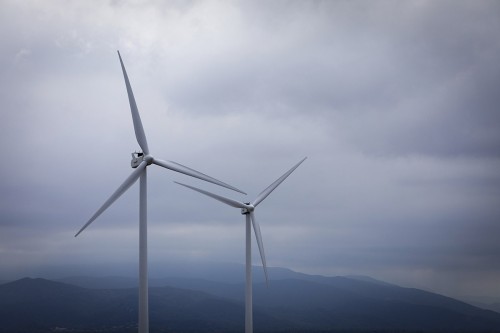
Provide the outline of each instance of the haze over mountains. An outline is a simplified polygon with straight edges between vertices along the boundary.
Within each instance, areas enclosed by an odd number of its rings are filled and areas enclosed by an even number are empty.
[[[341,277],[329,277],[308,275],[280,268],[270,268],[271,285],[266,289],[260,269],[255,269],[254,300],[255,332],[319,332],[352,330],[357,331],[489,332],[500,332],[500,313],[478,308],[454,299],[417,289],[401,287],[366,277],[349,276]],[[136,332],[137,318],[137,280],[130,277],[80,277],[63,278],[56,281],[26,278],[0,285],[0,332],[52,332],[56,330],[78,332]],[[190,270],[180,270],[170,276],[150,279],[150,298],[151,332],[243,332],[244,318],[244,285],[242,281],[242,266],[235,265],[209,271],[208,267]]]

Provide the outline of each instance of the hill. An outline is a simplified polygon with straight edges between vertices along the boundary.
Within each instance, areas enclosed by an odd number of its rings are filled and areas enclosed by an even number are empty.
[[[339,332],[343,331],[426,332],[500,332],[500,313],[484,310],[444,296],[412,288],[404,288],[369,278],[351,277],[327,277],[306,275],[290,271],[271,281],[269,289],[262,283],[254,284],[254,326],[256,332]],[[115,288],[94,289],[42,279],[23,279],[0,285],[0,332],[52,332],[57,329],[75,332],[136,332],[137,312],[137,288],[122,288],[130,283],[135,283],[134,279],[118,278],[79,278],[67,279],[96,287],[110,284],[116,279]],[[244,283],[232,283],[192,278],[171,277],[163,279],[156,279],[150,288],[150,322],[151,332],[243,332],[244,312]]]
[[[26,278],[0,286],[0,332],[51,332],[55,331],[88,332],[137,332],[137,289],[88,289],[43,279],[32,279]],[[151,332],[163,330],[179,332],[213,332],[214,330],[222,332],[237,331],[243,327],[243,307],[235,301],[226,300],[201,292],[168,287],[150,289],[150,308]]]

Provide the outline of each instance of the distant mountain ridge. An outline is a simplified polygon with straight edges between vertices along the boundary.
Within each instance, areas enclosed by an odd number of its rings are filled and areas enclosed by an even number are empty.
[[[329,277],[308,275],[283,269],[271,271],[272,280],[268,289],[264,283],[254,283],[254,332],[339,332],[348,330],[360,332],[386,331],[391,332],[500,332],[500,313],[484,310],[448,297],[412,288],[405,288],[366,277]],[[137,297],[136,280],[132,278],[116,277],[96,278],[75,277],[56,282],[43,279],[23,279],[0,285],[0,332],[51,332],[65,329],[74,332],[135,332],[137,320]],[[193,275],[188,278],[176,276],[150,280],[150,320],[151,332],[244,332],[244,283],[236,280],[217,281],[202,279]]]
[[[212,281],[218,283],[239,284],[244,282],[245,271],[244,265],[238,264],[220,264],[214,265],[197,267],[189,265],[184,267],[180,267],[176,265],[166,274],[162,277],[152,277],[150,273],[149,285],[159,287],[167,285],[173,281],[184,280],[197,280]],[[123,276],[98,276],[76,275],[60,278],[50,279],[52,280],[93,289],[122,288],[132,288],[136,287],[138,282],[137,277]],[[268,267],[270,281],[288,279],[295,279],[319,282],[329,281],[333,278],[320,275],[313,275],[297,272],[286,268],[276,267]],[[346,276],[346,278],[385,285],[395,285],[366,276],[356,275]],[[262,267],[258,266],[254,266],[252,279],[254,283],[261,283],[265,281]]]
[[[49,332],[66,330],[80,332],[137,332],[137,289],[89,289],[43,279],[34,279],[26,278],[0,286],[0,332]],[[197,291],[184,290],[164,286],[163,288],[150,288],[149,298],[150,298],[152,333],[162,328],[179,332],[210,332],[209,327],[219,327],[221,332],[239,331],[243,318],[241,306],[235,302],[225,300]]]

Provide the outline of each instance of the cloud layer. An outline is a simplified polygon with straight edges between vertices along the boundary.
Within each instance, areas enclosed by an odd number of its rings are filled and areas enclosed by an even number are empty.
[[[66,1],[5,1],[0,4],[0,88],[2,105],[0,138],[5,152],[0,169],[0,261],[6,279],[34,267],[81,262],[112,262],[137,259],[138,185],[134,186],[76,240],[73,235],[131,171],[129,154],[139,148],[135,141],[128,103],[116,50],[120,49],[131,81],[153,156],[185,164],[248,191],[250,200],[305,155],[310,158],[260,206],[258,213],[270,265],[323,274],[366,274],[402,284],[426,288],[452,295],[499,295],[500,251],[497,240],[500,235],[500,102],[497,90],[500,85],[500,7],[496,1],[343,2],[337,1],[214,2],[110,1],[106,2]],[[149,168],[150,255],[157,262],[167,258],[243,262],[243,219],[237,211],[173,184],[174,179],[243,200],[236,194],[157,168]]]

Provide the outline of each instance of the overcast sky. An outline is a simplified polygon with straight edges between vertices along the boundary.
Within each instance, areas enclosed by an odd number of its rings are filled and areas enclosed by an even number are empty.
[[[0,165],[0,279],[15,278],[46,266],[86,263],[137,262],[138,241],[138,183],[77,238],[72,236],[131,172],[130,153],[140,149],[135,139],[125,87],[116,50],[120,50],[131,81],[152,156],[185,164],[248,192],[246,196],[154,166],[148,168],[150,262],[162,263],[169,259],[244,263],[244,220],[239,211],[174,184],[174,179],[240,200],[250,200],[304,156],[309,158],[257,209],[269,266],[281,266],[307,273],[331,275],[362,274],[407,286],[423,288],[453,296],[474,295],[500,296],[500,4],[496,1],[137,1],[0,1],[0,135],[3,156]],[[258,252],[254,252],[254,264],[259,264]]]

